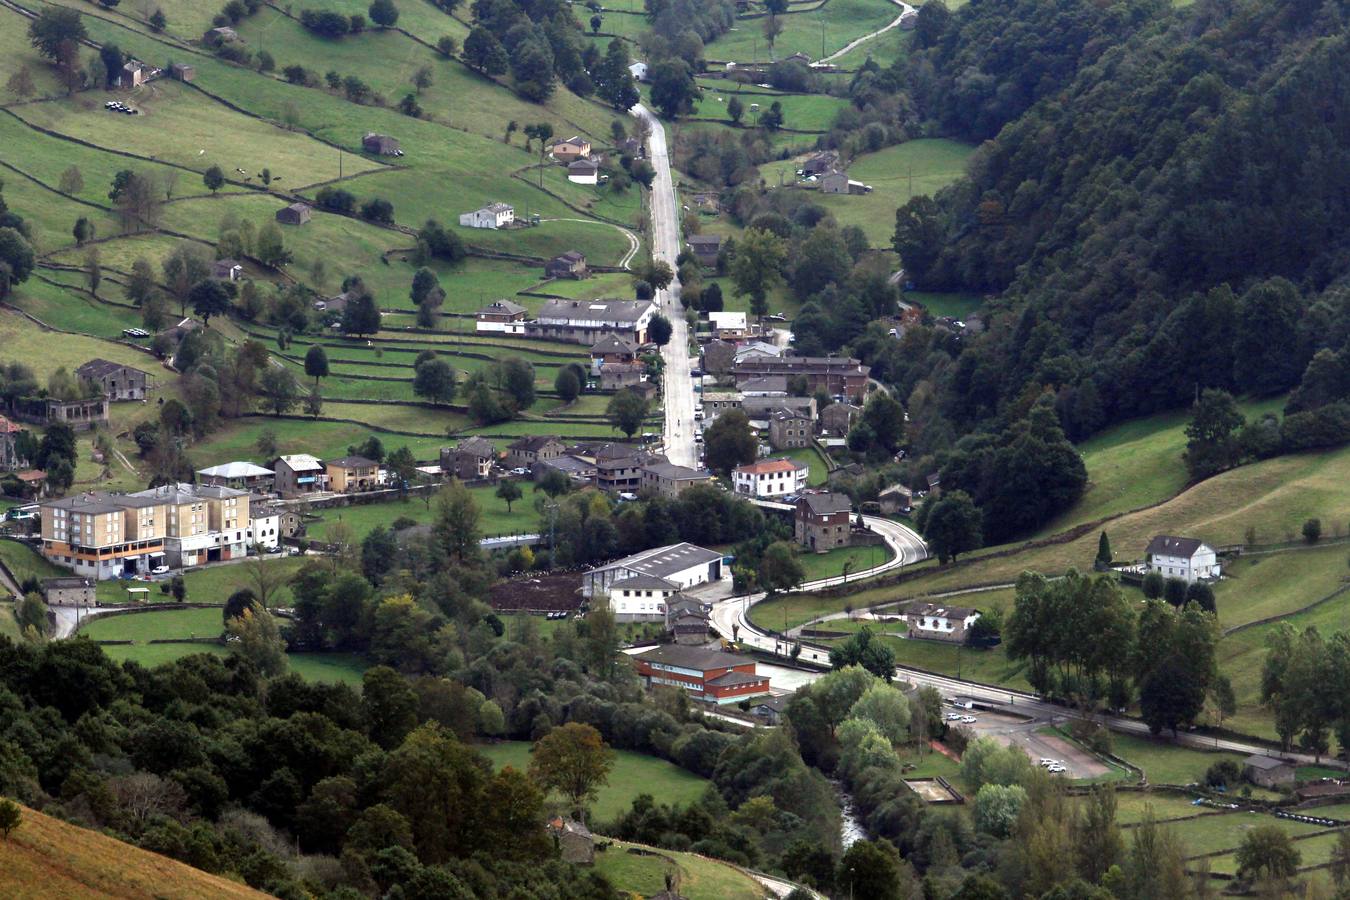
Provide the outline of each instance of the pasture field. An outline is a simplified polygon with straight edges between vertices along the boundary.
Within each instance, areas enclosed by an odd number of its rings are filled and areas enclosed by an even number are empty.
[[[776,41],[771,57],[781,59],[798,52],[804,53],[815,59],[836,52],[858,37],[884,27],[900,13],[898,7],[880,0],[833,0],[828,5],[807,12],[788,14],[781,17],[783,30]],[[719,37],[708,45],[706,55],[710,59],[735,61],[739,64],[771,61],[770,51],[762,33],[762,19],[741,19],[733,30]]]
[[[1235,761],[1240,765],[1245,757],[1240,754],[1228,752],[1208,752],[1180,746],[1165,738],[1152,739],[1116,733],[1112,735],[1114,754],[1143,770],[1149,782],[1153,784],[1183,785],[1202,781],[1207,769],[1216,762],[1227,759]]]
[[[51,563],[27,545],[14,540],[0,539],[0,560],[10,572],[17,582],[21,583],[29,578],[43,579],[68,574],[64,569]]]
[[[626,273],[602,273],[580,280],[560,279],[543,284],[535,288],[538,292],[573,299],[597,299],[601,298],[630,299],[633,295],[633,277]],[[542,300],[526,297],[517,297],[514,301],[529,307],[531,303],[542,304]]]
[[[16,114],[3,112],[0,116],[0,146],[5,148],[4,161],[51,188],[59,187],[62,173],[72,165],[79,170],[84,187],[73,194],[75,198],[107,208],[111,207],[108,194],[116,173],[129,167],[154,178],[161,184],[173,179],[175,195],[204,194],[205,188],[194,174],[166,164],[142,160],[131,160],[60,137],[42,133],[32,127]],[[6,192],[21,179],[17,176],[6,175]],[[99,236],[109,236],[113,231],[100,230]]]
[[[82,626],[80,633],[94,640],[130,640],[141,644],[153,639],[174,639],[215,637],[224,631],[221,608],[190,608],[180,609],[170,607],[142,613],[95,617]]]
[[[877,547],[851,547],[837,548],[824,553],[813,553],[803,552],[798,555],[798,560],[802,565],[805,575],[805,581],[810,581],[843,576],[845,565],[850,573],[856,573],[876,565],[882,565],[891,555],[888,546]]]
[[[114,219],[102,209],[68,199],[55,191],[9,170],[0,168],[0,177],[4,182],[4,199],[10,209],[21,211],[31,233],[33,248],[39,253],[50,252],[66,246],[73,246],[72,226],[79,217],[87,217],[100,233],[113,233]]]
[[[24,67],[28,69],[34,84],[36,96],[43,97],[58,96],[63,90],[53,68],[33,50],[26,34],[28,20],[15,10],[6,7],[0,9],[0,83],[7,82],[12,75]],[[7,95],[6,101],[13,99]]]
[[[1119,825],[1126,826],[1141,822],[1151,813],[1155,820],[1161,822],[1171,819],[1184,818],[1207,812],[1207,807],[1194,805],[1191,797],[1182,794],[1152,791],[1147,792],[1125,791],[1117,791],[1116,796],[1117,806],[1116,821]]]
[[[152,356],[118,343],[78,334],[54,335],[16,313],[0,309],[0,357],[7,361],[17,361],[29,366],[42,384],[55,369],[63,367],[70,371],[92,358],[99,357],[152,371],[158,370],[159,366]]]
[[[317,511],[321,519],[308,525],[307,535],[316,540],[327,540],[336,522],[341,521],[350,529],[354,538],[359,541],[378,525],[389,527],[398,518],[410,518],[420,525],[429,523],[434,517],[436,508],[435,499],[428,505],[419,496],[402,500],[335,508]],[[509,513],[505,502],[495,496],[495,488],[488,486],[468,488],[480,510],[480,530],[485,537],[531,532],[538,528],[538,514],[534,511],[532,486],[527,482],[519,482],[523,497],[513,503]]]
[[[847,166],[849,178],[872,186],[873,190],[865,195],[836,195],[817,192],[814,201],[830,211],[841,225],[856,225],[863,229],[874,247],[888,248],[894,230],[895,210],[914,196],[932,195],[961,176],[974,147],[947,139],[917,139],[858,157]],[[760,170],[769,183],[795,184],[799,159],[764,164]]]
[[[1271,554],[1245,555],[1228,563],[1224,571],[1225,578],[1215,586],[1217,611],[1221,627],[1229,629],[1272,616],[1292,614],[1344,587],[1347,574],[1345,546],[1330,545]],[[1343,611],[1350,608],[1350,597],[1331,601],[1331,605]]]
[[[251,585],[246,564],[227,564],[194,569],[183,574],[187,590],[186,601],[194,603],[205,603],[223,605],[230,594],[237,590]],[[127,585],[151,587],[150,602],[172,603],[172,596],[160,592],[161,582],[148,583],[140,582],[101,581],[96,585],[96,595],[100,603],[127,603],[127,595],[125,589]],[[284,576],[292,575],[303,563],[303,559],[275,556],[265,560],[264,565],[280,571]],[[284,581],[268,598],[269,606],[288,606],[291,598],[289,586]]]
[[[695,801],[709,785],[708,781],[662,759],[624,750],[616,750],[614,762],[606,785],[599,790],[597,799],[591,809],[593,820],[603,822],[612,821],[630,808],[633,800],[641,793],[654,795],[658,802],[681,806]],[[521,741],[505,741],[500,743],[481,745],[475,747],[499,768],[509,765],[523,772],[528,770],[532,744]]]
[[[298,64],[320,75],[331,70],[361,79],[392,104],[415,89],[411,82],[412,75],[423,66],[431,68],[433,84],[419,93],[418,101],[431,120],[496,138],[502,136],[505,120],[533,121],[550,118],[556,132],[607,131],[603,110],[579,102],[560,87],[562,98],[552,99],[545,110],[496,86],[458,60],[449,58],[395,30],[368,29],[358,35],[350,35],[340,40],[327,40],[309,32],[297,21],[272,8],[265,7],[235,26],[243,39],[254,45],[272,46],[281,66]],[[424,39],[434,44],[441,35],[449,34],[461,43],[468,31],[455,20],[424,3],[400,5],[399,27],[413,30],[420,24]],[[416,24],[412,17],[423,10],[435,18]],[[348,5],[365,16],[366,5],[336,3],[326,7]]]
[[[1168,827],[1174,830],[1185,846],[1187,855],[1193,857],[1228,849],[1236,849],[1247,832],[1258,826],[1275,824],[1296,840],[1294,846],[1302,849],[1305,842],[1296,839],[1327,830],[1322,826],[1301,823],[1278,819],[1261,813],[1229,811],[1221,815],[1208,815],[1186,821],[1170,823]],[[1308,865],[1306,858],[1302,864]],[[1218,866],[1213,871],[1221,871]]]
[[[9,299],[10,304],[54,328],[111,340],[121,340],[123,328],[142,326],[139,311],[96,301],[86,294],[34,277],[16,289]],[[149,356],[143,356],[138,365],[142,368],[158,368],[158,363]],[[121,291],[111,285],[101,288],[101,295],[117,294]]]
[[[252,175],[266,165],[288,185],[297,187],[338,177],[338,151],[298,132],[289,131],[231,110],[178,83],[162,80],[153,83],[153,90],[138,92],[132,102],[141,115],[130,116],[107,112],[102,106],[103,92],[18,107],[14,112],[30,123],[112,151],[171,163],[199,172],[218,164],[231,182],[245,180],[235,169],[243,168]],[[382,164],[352,155],[344,163],[344,173],[350,175],[382,168]],[[190,185],[191,173],[184,173],[182,191],[204,194],[205,186]]]
[[[1190,419],[1189,411],[1179,411],[1131,420],[1102,432],[1077,446],[1088,470],[1089,486],[1080,502],[1038,532],[1039,537],[1054,534],[1083,523],[1159,503],[1182,492],[1189,481],[1183,460],[1186,443],[1185,428]],[[1240,408],[1249,421],[1268,413],[1279,413],[1284,403],[1283,397],[1257,402],[1242,403]],[[1119,548],[1118,558],[1131,559],[1143,550]]]
[[[810,468],[808,481],[811,486],[817,486],[825,484],[828,478],[828,468],[825,460],[819,451],[814,447],[792,449],[775,455],[784,456],[795,461],[808,464]]]
[[[1118,559],[1138,557],[1153,535],[1164,533],[1194,534],[1214,545],[1242,544],[1247,528],[1255,529],[1258,543],[1293,539],[1306,518],[1317,517],[1328,523],[1345,518],[1344,511],[1350,504],[1350,447],[1319,453],[1294,454],[1254,463],[1211,478],[1156,506],[1115,519],[1105,527]],[[1089,569],[1097,548],[1098,532],[1094,530],[1066,543],[1033,548],[997,559],[983,558],[989,551],[977,552],[959,566],[938,567],[934,561],[919,565],[931,574],[903,585],[906,596],[963,586],[1013,581],[1021,571],[1030,570],[1056,575],[1072,567]],[[860,592],[851,598],[856,608],[888,599],[897,592],[890,588]]]
[[[795,132],[825,132],[831,128],[839,112],[850,105],[848,99],[821,94],[786,94],[752,86],[723,89],[723,85],[735,85],[735,82],[699,80],[704,92],[702,99],[696,102],[694,110],[689,118],[695,121],[723,123],[729,127],[735,127],[727,112],[727,104],[734,95],[741,101],[744,111],[740,127],[752,128],[756,126],[757,116],[767,112],[774,101],[780,103],[783,114],[783,126]]]
[[[907,291],[902,296],[903,300],[920,304],[934,317],[947,316],[962,319],[978,310],[983,303],[982,295],[957,292],[943,293],[915,291]]]
[[[680,895],[691,900],[759,900],[764,892],[756,882],[743,872],[709,858],[689,853],[661,850],[650,851],[659,855],[628,853],[628,849],[642,846],[614,840],[605,852],[596,854],[595,869],[622,891],[643,896],[653,896],[664,890],[666,874],[677,875]]]

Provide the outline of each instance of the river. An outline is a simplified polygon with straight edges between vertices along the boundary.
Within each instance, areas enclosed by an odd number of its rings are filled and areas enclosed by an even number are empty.
[[[834,779],[829,779],[835,791],[841,809],[841,822],[840,833],[842,849],[846,850],[854,843],[861,840],[867,840],[869,836],[859,817],[852,798],[840,780]]]

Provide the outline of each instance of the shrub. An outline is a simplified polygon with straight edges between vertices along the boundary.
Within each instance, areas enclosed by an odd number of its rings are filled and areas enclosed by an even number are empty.
[[[1315,544],[1320,540],[1322,529],[1320,519],[1316,518],[1310,518],[1304,522],[1302,529],[1302,535],[1305,542],[1309,544]]]
[[[1205,775],[1205,784],[1210,787],[1221,788],[1226,788],[1240,783],[1242,778],[1242,769],[1235,760],[1225,759],[1211,765]]]

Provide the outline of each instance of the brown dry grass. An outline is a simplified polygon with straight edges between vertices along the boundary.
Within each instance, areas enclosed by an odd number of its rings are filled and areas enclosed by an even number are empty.
[[[0,840],[0,894],[9,900],[68,900],[72,898],[116,898],[120,900],[163,898],[170,900],[247,898],[261,900],[269,896],[237,883],[201,871],[184,864],[25,808],[22,823],[7,840]]]

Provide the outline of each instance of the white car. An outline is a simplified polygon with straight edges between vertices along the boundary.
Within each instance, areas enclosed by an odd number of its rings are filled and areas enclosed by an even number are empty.
[[[151,575],[162,575],[166,574],[170,571],[168,565],[155,566],[151,571]]]
[[[977,718],[972,715],[964,715],[960,717],[960,721],[964,724],[973,724],[977,722]]]
[[[962,719],[962,715],[958,713],[948,713],[945,718],[948,722],[955,721],[959,721]]]
[[[1038,761],[1038,765],[1042,767],[1047,767],[1058,764],[1058,761],[1053,759],[1047,758],[1042,758]]]
[[[1047,771],[1052,774],[1062,774],[1067,771],[1065,766],[1057,764],[1048,767]]]

